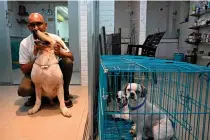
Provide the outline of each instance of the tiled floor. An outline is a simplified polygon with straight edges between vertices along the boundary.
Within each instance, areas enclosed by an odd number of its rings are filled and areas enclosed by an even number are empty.
[[[12,77],[13,81],[13,84],[20,84],[21,81],[23,76],[24,76],[21,71],[20,69],[14,69],[12,75],[13,79]],[[72,85],[79,85],[80,83],[80,72],[73,72],[71,82]]]
[[[58,105],[54,106],[45,105],[39,112],[31,116],[26,113],[29,108],[24,107],[23,104],[27,98],[22,98],[17,95],[17,86],[0,86],[0,140],[81,140],[84,130],[85,125],[85,121],[87,117],[88,111],[88,88],[79,86],[70,86],[70,91],[74,96],[74,106],[69,109],[72,114],[72,118],[66,118],[61,115]]]

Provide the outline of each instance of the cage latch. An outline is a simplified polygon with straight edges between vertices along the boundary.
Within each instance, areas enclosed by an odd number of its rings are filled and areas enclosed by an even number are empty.
[[[108,96],[109,95],[102,95],[103,100],[107,100]]]

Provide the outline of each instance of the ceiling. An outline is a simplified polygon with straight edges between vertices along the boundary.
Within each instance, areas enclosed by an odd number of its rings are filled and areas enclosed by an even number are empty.
[[[58,6],[57,9],[57,13],[62,16],[67,20],[68,20],[68,8],[64,6]]]
[[[33,0],[35,1],[32,0],[30,1],[17,1],[21,4],[50,4],[48,3],[53,4],[68,4],[68,0],[56,1],[58,0],[52,1],[54,0],[48,1],[39,1]]]

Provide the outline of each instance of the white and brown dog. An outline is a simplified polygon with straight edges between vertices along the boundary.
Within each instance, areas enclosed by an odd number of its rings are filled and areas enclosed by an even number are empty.
[[[45,48],[38,52],[37,57],[33,66],[31,74],[31,78],[34,84],[35,84],[36,100],[34,107],[28,111],[29,116],[31,114],[37,113],[40,108],[41,104],[41,97],[43,96],[47,96],[51,100],[57,96],[60,104],[60,108],[62,113],[65,117],[71,117],[71,114],[65,105],[64,99],[63,80],[63,75],[59,66],[58,61],[54,53],[54,49],[53,47],[56,42],[56,41],[49,36],[46,32],[44,33],[38,30],[34,30],[33,33],[35,37],[36,35],[37,40],[35,42],[36,45]]]
[[[155,140],[159,139],[160,140],[167,140],[171,139],[174,135],[174,130],[171,122],[167,117],[159,108],[154,105],[153,105],[146,99],[147,93],[147,92],[146,88],[142,85],[135,83],[128,83],[125,87],[124,91],[125,95],[128,99],[128,107],[132,114],[130,115],[132,120],[134,121],[136,125],[131,129],[136,129],[136,134],[137,140],[142,140],[142,138],[146,139],[151,137],[155,139]],[[152,114],[152,112],[154,113],[156,114]],[[161,112],[161,114],[157,113]]]
[[[129,113],[128,104],[128,100],[125,94],[124,95],[124,91],[118,91],[116,95],[115,101],[112,101],[113,103],[116,102],[116,111],[120,112],[121,113],[112,115],[113,118],[117,118],[122,119],[129,120],[131,119]]]

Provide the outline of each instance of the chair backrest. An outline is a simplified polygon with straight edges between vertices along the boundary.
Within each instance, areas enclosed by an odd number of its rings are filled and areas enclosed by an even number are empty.
[[[165,33],[166,32],[158,32],[160,33],[156,33],[152,35],[151,34],[152,38],[151,37],[150,42],[144,46],[148,46],[146,47],[143,49],[142,50],[142,55],[144,56],[155,57],[155,55],[157,47]]]
[[[106,55],[107,53],[106,39],[106,37],[105,26],[102,26],[101,29],[101,35],[99,36],[102,36],[98,39],[101,39],[98,41],[101,41],[101,49],[102,55]]]
[[[146,39],[142,45],[147,46],[151,44],[154,34],[150,35],[148,35]]]
[[[165,33],[166,32],[161,32],[154,34],[152,44],[152,46],[156,46],[157,48],[157,46],[160,42]]]
[[[100,55],[104,55],[105,53],[105,51],[103,47],[102,46],[102,37],[100,33],[99,36],[99,41],[100,51]]]

